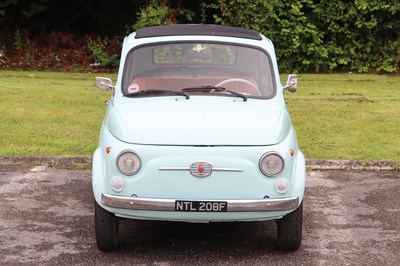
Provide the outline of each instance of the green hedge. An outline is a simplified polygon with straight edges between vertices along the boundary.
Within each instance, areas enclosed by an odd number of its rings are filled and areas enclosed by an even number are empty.
[[[274,42],[280,66],[282,71],[307,72],[334,72],[332,71],[394,73],[400,71],[400,0],[355,0],[351,1],[341,0],[290,0],[282,1],[274,0],[270,1],[262,0],[218,0],[218,4],[210,4],[207,8],[213,8],[217,11],[214,15],[215,23],[239,26],[256,30],[261,32],[267,36]]]
[[[49,51],[61,50],[54,53],[56,60],[67,50],[82,48],[79,42],[74,45],[65,47],[62,37],[71,32],[76,34],[77,38],[81,36],[98,36],[103,40],[107,35],[109,40],[141,27],[175,23],[212,23],[239,26],[260,31],[274,42],[281,70],[287,72],[357,72],[398,73],[400,69],[400,0],[206,0],[198,1],[176,0],[120,0],[116,6],[112,0],[81,1],[58,0],[56,5],[53,1],[41,0],[7,0],[0,3],[0,65],[12,62],[31,64],[30,60],[40,61],[34,53],[36,47],[48,47]],[[105,43],[93,42],[86,48],[92,52],[94,57],[103,64],[114,66],[118,56],[106,57],[113,53]],[[88,64],[83,61],[73,65]],[[67,63],[60,60],[60,64]],[[57,45],[61,47],[51,47]]]

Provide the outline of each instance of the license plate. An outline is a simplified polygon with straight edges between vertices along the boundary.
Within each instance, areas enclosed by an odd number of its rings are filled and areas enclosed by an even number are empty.
[[[175,209],[176,211],[189,212],[226,212],[227,210],[227,202],[221,201],[184,201],[179,200],[175,201]]]

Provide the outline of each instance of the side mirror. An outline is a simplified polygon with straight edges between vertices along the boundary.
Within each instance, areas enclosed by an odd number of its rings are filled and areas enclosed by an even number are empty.
[[[287,80],[286,85],[282,88],[285,90],[290,93],[295,93],[297,90],[297,75],[295,74],[289,74]]]
[[[112,84],[112,80],[108,78],[102,77],[96,77],[95,81],[94,86],[102,90],[106,91],[110,91],[114,89],[114,86]]]

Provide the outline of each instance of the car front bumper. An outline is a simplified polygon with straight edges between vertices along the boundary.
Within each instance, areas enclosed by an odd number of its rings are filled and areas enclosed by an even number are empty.
[[[176,200],[170,199],[156,199],[118,196],[102,193],[101,200],[102,200],[102,204],[108,207],[133,210],[156,211],[161,211],[174,212]],[[288,211],[296,209],[299,205],[299,197],[293,197],[289,198],[275,199],[251,200],[226,200],[227,204],[227,212],[257,212],[280,211]],[[209,202],[213,200],[205,200]]]

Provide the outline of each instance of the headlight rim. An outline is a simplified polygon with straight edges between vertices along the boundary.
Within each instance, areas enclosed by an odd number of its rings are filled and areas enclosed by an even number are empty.
[[[260,170],[263,174],[264,175],[268,177],[274,177],[278,176],[284,171],[285,167],[285,161],[283,157],[280,153],[272,151],[270,152],[268,152],[262,155],[259,161],[259,168]],[[282,162],[282,166],[280,170],[280,171],[275,174],[269,174],[263,169],[262,164],[263,160],[270,155],[274,155],[278,156],[281,160]]]
[[[129,176],[131,176],[137,174],[140,170],[142,166],[142,162],[141,158],[137,152],[133,150],[124,150],[120,152],[116,158],[116,166],[119,172],[124,175]],[[121,155],[128,153],[134,154],[137,158],[139,162],[139,167],[133,172],[128,172],[122,171],[119,165],[119,162]]]

